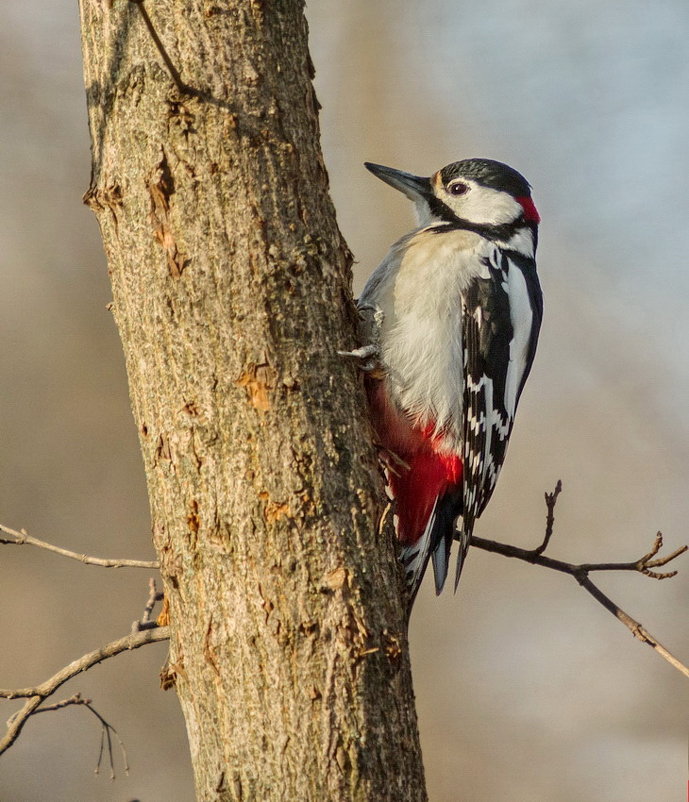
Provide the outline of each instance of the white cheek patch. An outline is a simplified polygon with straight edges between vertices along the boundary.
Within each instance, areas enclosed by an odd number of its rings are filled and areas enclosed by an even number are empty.
[[[455,197],[446,191],[444,201],[458,217],[477,224],[492,225],[500,225],[512,223],[523,215],[523,206],[506,192],[501,191],[482,186],[468,180],[464,182],[471,188],[465,195]]]

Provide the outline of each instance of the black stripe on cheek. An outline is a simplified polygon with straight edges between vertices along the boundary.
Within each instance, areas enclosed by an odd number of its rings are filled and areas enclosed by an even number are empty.
[[[435,233],[441,233],[451,229],[471,231],[492,241],[504,242],[509,240],[523,224],[517,222],[508,224],[494,225],[473,223],[457,216],[452,210],[435,195],[425,196],[426,201],[433,216],[443,221],[447,225],[433,227],[429,229]]]
[[[425,198],[433,215],[438,218],[448,223],[456,223],[458,219],[454,212],[434,194],[430,194]]]

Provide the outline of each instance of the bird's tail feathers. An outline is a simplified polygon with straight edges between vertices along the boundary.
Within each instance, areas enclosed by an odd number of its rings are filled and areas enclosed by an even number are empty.
[[[467,554],[470,544],[473,528],[473,521],[463,520],[461,525],[454,534],[454,539],[458,541],[458,548],[455,573],[454,586],[454,592],[456,593]]]
[[[440,594],[443,588],[449,572],[450,554],[453,540],[455,536],[455,521],[461,510],[457,505],[461,505],[461,499],[457,498],[455,494],[447,494],[438,502],[434,530],[432,559],[433,563],[436,595]]]
[[[449,572],[449,565],[452,542],[455,537],[455,521],[461,510],[461,497],[454,493],[448,493],[436,499],[422,535],[415,543],[403,549],[401,557],[404,566],[412,603],[418,591],[429,561],[432,560],[434,575],[436,595],[441,593]]]
[[[436,499],[424,531],[416,542],[402,550],[400,557],[405,569],[405,576],[411,599],[410,604],[413,603],[426,570],[430,556],[433,552],[433,544],[432,539],[435,526],[438,499]]]
[[[431,556],[434,574],[435,588],[436,595],[440,595],[445,583],[449,569],[450,552],[452,541],[452,532],[449,537],[445,536],[441,537],[436,547]]]

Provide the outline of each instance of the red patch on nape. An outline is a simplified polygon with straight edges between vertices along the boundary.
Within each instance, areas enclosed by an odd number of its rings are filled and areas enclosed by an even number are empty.
[[[410,545],[416,542],[423,533],[437,498],[450,489],[458,486],[462,480],[463,466],[460,458],[455,455],[439,454],[429,449],[419,451],[408,459],[409,470],[401,469],[398,474],[390,472],[389,479],[392,491],[397,501],[398,529],[398,538],[403,545]]]
[[[531,197],[524,196],[515,198],[520,204],[524,211],[524,217],[526,221],[539,224],[541,220],[540,216]]]

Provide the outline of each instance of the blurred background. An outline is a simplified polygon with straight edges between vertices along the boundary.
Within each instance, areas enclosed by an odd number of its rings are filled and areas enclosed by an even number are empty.
[[[531,548],[541,540],[545,515],[543,492],[564,481],[550,555],[576,562],[637,559],[661,529],[671,550],[688,540],[689,421],[685,410],[689,389],[689,275],[684,234],[689,216],[689,110],[689,5],[683,0],[552,0],[484,0],[483,4],[442,0],[415,3],[321,0],[308,7],[324,146],[341,227],[357,259],[354,289],[359,289],[392,240],[412,227],[408,202],[362,169],[366,159],[426,175],[459,158],[482,156],[506,161],[528,176],[542,219],[539,262],[547,310],[536,364],[522,401],[505,470],[476,534]],[[5,4],[0,39],[0,259],[3,292],[0,301],[0,522],[72,549],[99,555],[152,558],[147,500],[117,333],[105,307],[111,297],[96,222],[80,201],[89,179],[89,145],[81,71],[77,8],[65,0],[35,0],[31,5]],[[641,801],[682,799],[686,782],[689,684],[564,575],[472,550],[458,594],[435,598],[429,585],[420,594],[411,629],[415,684],[429,790],[432,802],[463,800]],[[194,798],[183,722],[174,694],[157,688],[167,648],[161,643],[111,660],[65,687],[64,697],[80,690],[118,730],[129,751],[130,776],[94,775],[100,735],[97,721],[82,707],[32,718],[17,744],[0,760],[0,800],[24,802],[106,801],[185,802]],[[28,547],[0,549],[0,687],[38,684],[74,658],[128,631],[147,599],[147,571],[90,568]],[[599,576],[601,587],[684,661],[689,661],[689,560],[677,578],[660,582],[629,574]],[[19,704],[3,702],[3,722]]]

